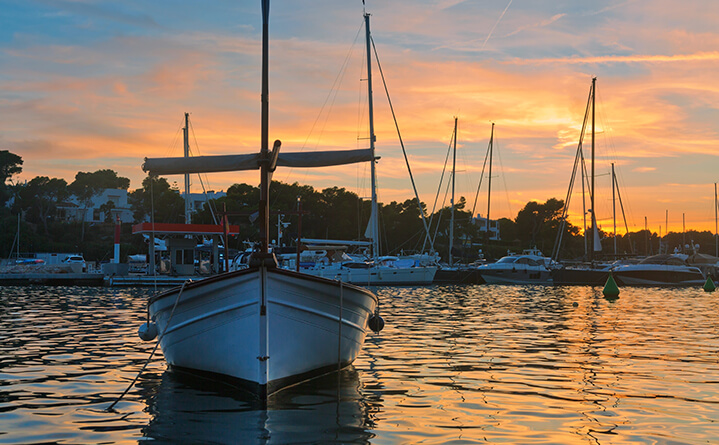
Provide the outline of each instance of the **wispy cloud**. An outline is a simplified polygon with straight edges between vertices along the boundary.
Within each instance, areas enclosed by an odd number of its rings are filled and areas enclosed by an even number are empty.
[[[711,52],[701,52],[690,54],[664,55],[628,55],[624,56],[616,55],[580,57],[545,58],[543,59],[515,59],[499,62],[504,64],[525,65],[556,64],[595,64],[618,63],[667,63],[693,61],[703,62],[704,61],[719,61],[719,52],[713,51]]]

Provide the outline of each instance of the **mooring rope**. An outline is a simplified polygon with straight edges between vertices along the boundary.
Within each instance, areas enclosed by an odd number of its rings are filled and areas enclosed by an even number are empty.
[[[121,395],[104,411],[108,412],[111,411],[114,407],[129,391],[134,385],[146,368],[160,344],[160,342],[168,328],[183,291],[187,283],[191,282],[191,280],[187,280],[182,284],[179,292],[167,322],[163,331],[158,337],[156,344],[140,370],[134,379]],[[148,326],[149,324],[149,306],[148,308]]]

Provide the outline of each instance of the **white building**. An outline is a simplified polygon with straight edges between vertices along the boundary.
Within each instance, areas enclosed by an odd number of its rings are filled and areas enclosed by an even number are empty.
[[[113,222],[119,216],[121,223],[130,223],[134,222],[133,213],[128,202],[128,191],[123,189],[105,189],[102,193],[93,197],[87,209],[85,208],[83,203],[74,196],[72,196],[65,202],[58,205],[58,213],[60,218],[66,221],[105,222],[107,218],[106,212],[100,209],[104,204],[111,202],[114,207],[110,210]]]
[[[208,191],[205,193],[190,193],[189,195],[191,212],[196,213],[202,210],[204,205],[208,200],[213,199],[217,199],[226,196],[226,193],[223,191],[218,192],[212,191]],[[181,195],[184,199],[185,195],[183,192]]]
[[[499,241],[501,239],[500,234],[500,230],[498,220],[493,220],[489,219],[489,240]],[[473,224],[478,225],[479,231],[486,235],[487,230],[487,218],[483,217],[478,213],[476,217],[472,219]]]
[[[110,213],[114,222],[119,214],[121,223],[134,223],[134,217],[133,212],[128,202],[128,191],[123,189],[106,189],[100,194],[95,196],[86,210],[84,204],[73,195],[66,201],[58,205],[59,218],[66,221],[84,221],[90,223],[106,222],[107,218],[106,212],[100,209],[103,205],[110,202],[114,205]],[[227,196],[224,191],[217,192],[213,191],[209,191],[206,193],[192,193],[189,195],[191,212],[196,213],[201,210],[207,200]]]

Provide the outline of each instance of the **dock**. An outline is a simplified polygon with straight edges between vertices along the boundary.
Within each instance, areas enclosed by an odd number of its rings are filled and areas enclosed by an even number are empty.
[[[154,276],[148,275],[131,275],[122,276],[111,276],[105,277],[104,285],[111,287],[151,287],[155,286],[162,287],[174,287],[182,285],[185,281],[200,281],[208,276],[181,276],[159,275]]]
[[[0,276],[0,286],[44,285],[61,286],[104,286],[105,276],[99,273],[2,273]]]

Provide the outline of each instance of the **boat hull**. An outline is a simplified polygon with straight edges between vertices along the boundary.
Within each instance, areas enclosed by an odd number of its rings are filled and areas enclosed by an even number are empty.
[[[650,268],[626,267],[617,269],[612,273],[618,285],[631,286],[654,286],[679,287],[696,286],[701,287],[705,283],[705,279],[700,270],[696,268],[686,268],[683,270],[671,267],[657,265]]]
[[[314,276],[338,280],[348,283],[363,286],[385,286],[383,285],[398,286],[427,285],[432,283],[438,268],[431,266],[425,267],[410,267],[406,268],[390,267],[351,268],[341,267],[317,267],[302,269],[303,272]]]
[[[600,286],[605,286],[610,274],[609,270],[603,269],[579,268],[563,268],[552,270],[552,280],[554,285],[577,285]]]
[[[367,324],[377,305],[377,298],[370,291],[337,281],[322,279],[276,268],[258,267],[223,274],[168,291],[151,299],[149,309],[151,319],[157,323],[162,351],[169,365],[189,370],[228,377],[262,395],[268,395],[284,387],[348,365],[358,356],[368,330]]]
[[[549,270],[523,270],[521,269],[515,270],[495,269],[493,270],[484,270],[480,272],[482,277],[487,284],[539,284],[552,285],[552,278]]]
[[[434,284],[484,284],[485,282],[477,268],[441,268],[436,271],[433,281]]]

